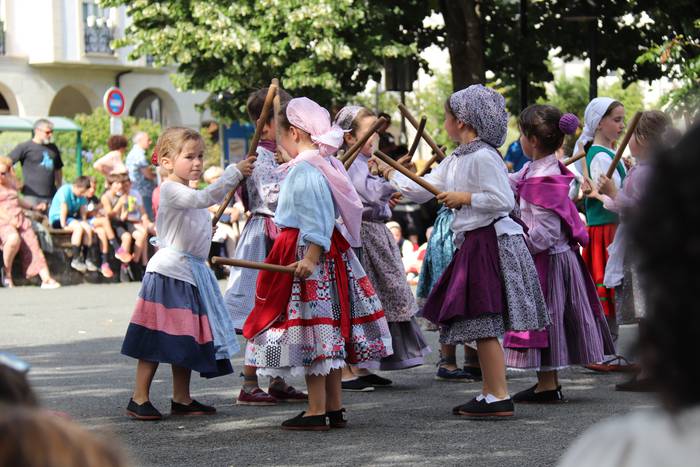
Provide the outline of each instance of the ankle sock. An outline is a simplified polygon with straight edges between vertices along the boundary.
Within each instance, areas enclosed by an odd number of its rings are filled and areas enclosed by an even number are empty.
[[[100,253],[101,263],[104,264],[109,262],[108,259],[108,254],[106,253]]]
[[[490,404],[496,402],[498,402],[510,399],[510,395],[503,398],[498,398],[490,393],[485,396],[486,403]]]

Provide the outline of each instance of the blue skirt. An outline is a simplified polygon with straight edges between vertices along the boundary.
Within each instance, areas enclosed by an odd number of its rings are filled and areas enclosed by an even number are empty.
[[[229,374],[234,372],[229,359],[216,360],[212,331],[207,314],[196,287],[189,283],[153,272],[147,272],[144,277],[135,309],[122,346],[121,353],[134,358],[147,361],[170,364],[199,372],[202,377],[210,378]]]

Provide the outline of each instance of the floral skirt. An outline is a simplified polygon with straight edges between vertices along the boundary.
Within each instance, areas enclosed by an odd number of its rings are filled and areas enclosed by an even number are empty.
[[[339,253],[342,262],[336,269],[336,260],[329,254],[324,253],[312,275],[306,279],[294,278],[289,301],[281,316],[266,329],[249,340],[246,349],[246,365],[257,367],[259,375],[281,376],[310,375],[324,375],[335,369],[343,367],[345,363],[360,364],[380,360],[392,354],[392,337],[380,301],[354,252],[349,248]],[[349,336],[345,338],[342,326],[344,305],[339,300],[349,300]],[[343,296],[339,289],[338,272],[347,274],[347,295]],[[307,247],[299,245],[296,249],[296,260],[303,259]],[[289,234],[290,229],[282,231],[278,240]]]

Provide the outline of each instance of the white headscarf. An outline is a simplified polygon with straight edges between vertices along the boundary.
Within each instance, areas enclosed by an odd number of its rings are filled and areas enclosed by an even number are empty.
[[[584,146],[594,139],[595,132],[603,116],[607,111],[610,106],[615,100],[608,97],[595,97],[587,106],[584,115],[584,127],[580,136],[575,144],[572,157],[584,150]],[[583,166],[584,158],[574,163],[579,174],[583,172]]]

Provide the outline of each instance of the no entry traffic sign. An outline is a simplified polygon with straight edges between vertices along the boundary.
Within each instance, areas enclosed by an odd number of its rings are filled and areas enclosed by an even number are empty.
[[[125,99],[124,95],[119,88],[111,87],[106,92],[103,100],[104,106],[107,111],[110,115],[114,117],[118,117],[122,115],[125,109]]]

